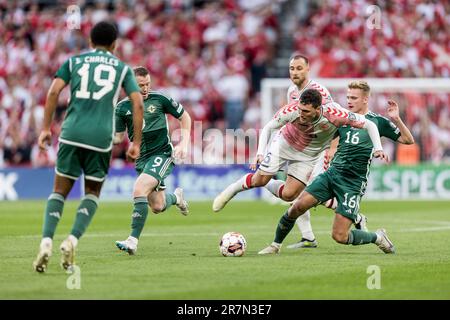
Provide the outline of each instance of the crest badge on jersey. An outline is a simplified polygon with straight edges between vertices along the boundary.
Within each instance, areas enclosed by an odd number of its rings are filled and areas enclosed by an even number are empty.
[[[156,111],[156,106],[152,105],[149,105],[149,107],[147,109],[148,112],[153,113]]]
[[[330,126],[326,123],[324,123],[320,125],[321,130],[327,130],[329,127]]]
[[[348,118],[348,119],[353,121],[356,120],[356,115],[354,113],[350,112],[349,111]]]

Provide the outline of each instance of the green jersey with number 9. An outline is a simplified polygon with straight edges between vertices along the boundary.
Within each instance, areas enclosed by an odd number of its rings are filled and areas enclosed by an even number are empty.
[[[114,131],[114,110],[122,87],[127,95],[140,90],[132,70],[124,63],[109,52],[103,50],[95,49],[94,51],[71,57],[60,67],[55,76],[70,84],[71,95],[69,104],[60,135],[59,141],[68,144],[100,152],[107,152],[111,150]]]

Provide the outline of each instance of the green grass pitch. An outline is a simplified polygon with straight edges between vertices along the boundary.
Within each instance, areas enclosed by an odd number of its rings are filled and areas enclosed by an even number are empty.
[[[38,249],[45,201],[21,202],[0,202],[0,299],[394,299],[450,299],[450,202],[362,202],[362,212],[368,216],[370,230],[385,227],[397,250],[396,255],[385,255],[375,245],[346,246],[335,243],[330,236],[333,213],[322,207],[312,211],[312,224],[320,246],[315,249],[290,250],[285,248],[277,256],[258,256],[257,252],[272,241],[276,225],[287,206],[269,204],[262,202],[231,202],[221,213],[212,213],[209,202],[190,203],[190,216],[180,216],[175,207],[159,215],[149,214],[136,256],[129,256],[115,248],[114,241],[125,239],[129,232],[131,209],[131,203],[102,202],[90,227],[78,246],[76,262],[80,269],[81,289],[68,290],[66,283],[70,276],[60,268],[58,246],[69,232],[74,219],[77,202],[67,202],[54,242],[54,250],[47,274],[38,274],[31,269]],[[248,244],[246,255],[238,258],[225,258],[220,255],[218,245],[221,235],[229,231],[239,231],[246,237]],[[381,288],[368,290],[367,282],[372,273],[367,272],[371,265],[379,266]],[[284,243],[289,244],[299,239],[299,230],[295,227]]]

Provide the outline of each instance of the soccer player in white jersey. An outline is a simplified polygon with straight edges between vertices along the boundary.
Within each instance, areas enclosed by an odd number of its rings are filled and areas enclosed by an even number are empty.
[[[297,101],[304,90],[309,89],[316,89],[322,94],[322,104],[324,105],[333,101],[328,89],[316,81],[309,78],[309,70],[310,72],[309,60],[306,56],[299,54],[294,54],[290,60],[289,69],[290,79],[292,83],[289,87],[287,93],[287,98],[288,104]],[[309,210],[299,217],[296,222],[302,236],[299,242],[287,246],[289,249],[304,248],[315,248],[318,244],[312,229]],[[287,181],[272,179],[264,186],[275,196],[284,200],[283,193],[286,184],[293,182],[292,178],[288,177]],[[328,166],[330,157],[328,148],[323,151],[313,169],[308,182],[312,181],[315,177],[326,170]],[[366,219],[362,214],[358,213],[358,218],[355,224],[356,229],[365,228]],[[336,209],[336,202],[332,199],[323,204],[329,209]],[[294,197],[297,198],[300,193],[299,189]]]
[[[367,129],[375,149],[374,156],[384,158],[378,130],[374,123],[366,120],[364,116],[359,115],[349,112],[333,101],[322,106],[322,96],[319,90],[313,89],[305,89],[301,95],[299,101],[288,104],[279,110],[274,117],[263,129],[260,136],[260,141],[255,163],[260,165],[256,173],[249,173],[230,185],[214,199],[213,211],[219,211],[238,193],[248,189],[266,185],[275,174],[287,163],[287,175],[295,180],[296,189],[287,191],[292,194],[299,193],[305,188],[310,174],[314,166],[317,162],[323,150],[327,149],[338,128],[344,125],[348,125],[358,128]],[[276,133],[267,151],[265,152],[268,139],[272,131],[282,128]],[[281,194],[284,195],[285,187]]]
[[[303,91],[307,89],[316,89],[322,94],[322,104],[326,104],[333,101],[331,95],[327,89],[317,82],[309,78],[309,70],[310,72],[309,60],[306,56],[299,54],[294,54],[290,60],[289,67],[289,71],[290,79],[292,83],[289,87],[287,93],[287,102],[290,103],[298,101]],[[287,247],[289,248],[315,248],[318,244],[312,229],[310,218],[310,213],[309,211],[298,218],[296,222],[302,236],[300,241]],[[288,201],[292,201],[291,198],[297,198],[301,190],[299,189],[288,199],[283,191],[288,184],[287,190],[295,190],[298,183],[296,179],[288,175],[286,181],[274,179],[271,179],[264,187],[276,197]],[[325,170],[327,163],[329,149],[325,149],[320,156],[313,170],[313,174],[310,175],[310,181],[313,176],[321,173]],[[333,203],[330,201],[325,204],[327,207]],[[291,187],[292,183],[295,186]],[[307,181],[301,181],[304,183]]]

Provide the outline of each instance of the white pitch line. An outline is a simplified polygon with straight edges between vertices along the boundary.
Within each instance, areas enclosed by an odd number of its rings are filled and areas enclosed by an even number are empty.
[[[185,236],[189,237],[200,236],[221,236],[222,234],[218,232],[197,232],[193,233],[185,232],[182,233],[178,232],[166,232],[164,233],[142,233],[140,237],[170,237]],[[410,228],[404,229],[392,229],[388,230],[390,234],[401,233],[429,232],[450,230],[450,223],[445,225],[438,226],[432,227]],[[123,238],[127,236],[127,232],[125,230],[124,232],[110,233],[88,233],[82,236],[84,238],[91,238],[112,237]],[[40,233],[35,235],[29,235],[7,236],[0,236],[0,238],[8,238],[33,239],[41,237]],[[269,234],[274,232],[274,228],[266,231],[262,231],[260,227],[257,231],[252,231],[251,234]],[[331,234],[331,230],[315,230],[314,233],[319,234]]]

